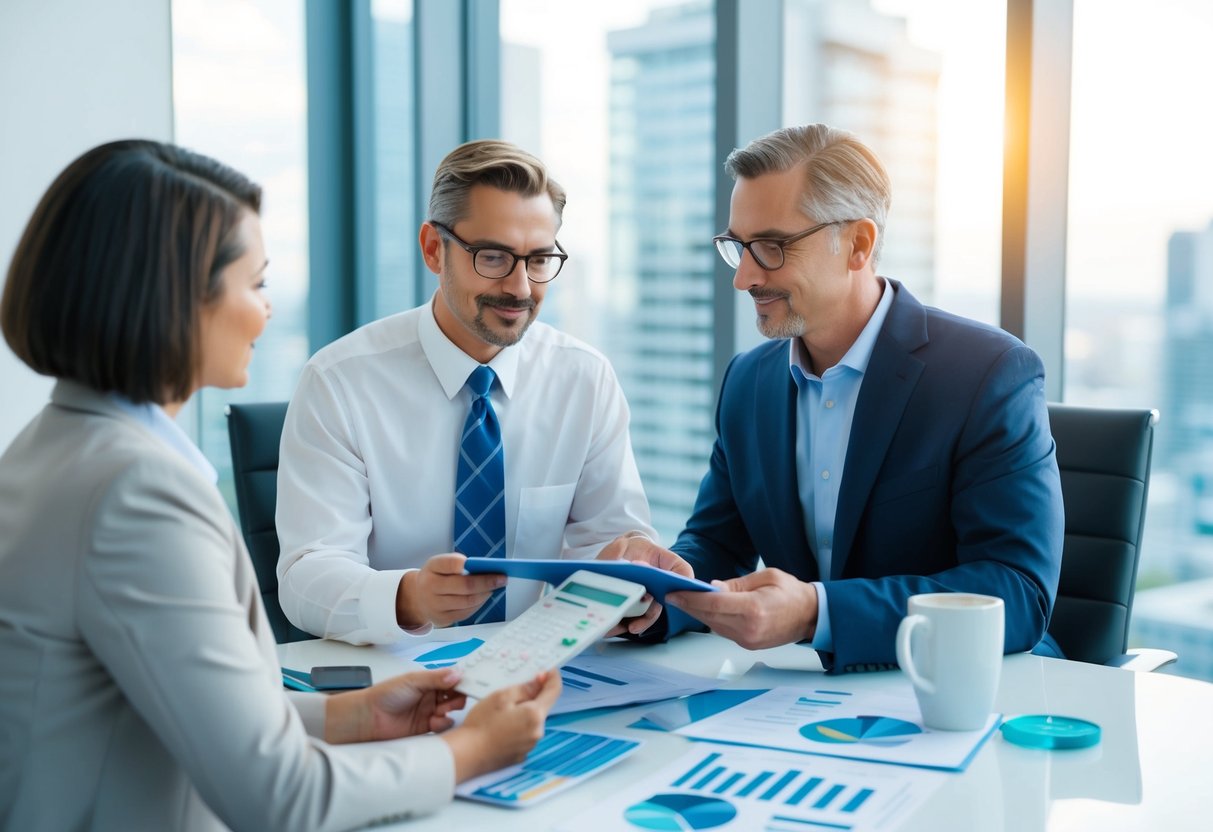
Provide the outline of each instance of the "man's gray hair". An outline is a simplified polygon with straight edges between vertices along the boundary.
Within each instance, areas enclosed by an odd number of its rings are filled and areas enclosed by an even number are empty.
[[[559,226],[566,200],[566,193],[558,183],[549,177],[543,163],[533,155],[510,143],[497,140],[476,140],[464,144],[451,151],[440,163],[435,173],[429,204],[428,219],[451,227],[466,217],[469,194],[474,185],[484,185],[530,197],[546,193],[551,198]]]
[[[849,132],[821,124],[782,128],[752,141],[746,147],[733,150],[725,161],[725,170],[734,178],[752,179],[767,173],[783,172],[801,165],[804,169],[804,188],[801,208],[808,218],[819,223],[868,218],[875,222],[879,232],[871,261],[876,264],[883,245],[885,224],[891,200],[891,184],[883,165],[874,153]],[[836,225],[831,231],[836,251],[840,234]]]

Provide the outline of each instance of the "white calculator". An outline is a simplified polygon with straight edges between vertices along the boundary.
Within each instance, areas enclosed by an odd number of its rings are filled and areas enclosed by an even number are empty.
[[[528,681],[541,671],[560,666],[604,635],[624,617],[646,592],[644,585],[579,569],[527,610],[489,638],[480,648],[457,663],[464,675],[455,689],[470,696],[482,698],[501,688]]]

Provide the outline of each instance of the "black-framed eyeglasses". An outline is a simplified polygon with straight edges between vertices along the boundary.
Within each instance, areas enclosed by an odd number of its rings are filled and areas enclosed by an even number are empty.
[[[838,220],[819,224],[797,234],[784,238],[756,238],[749,241],[744,241],[728,235],[717,235],[713,239],[716,248],[722,258],[730,268],[737,269],[740,265],[743,253],[747,249],[757,265],[766,270],[777,270],[783,266],[785,257],[784,249],[789,245],[806,238],[829,226],[845,224],[856,220]]]
[[[557,241],[554,242],[558,252],[545,252],[520,255],[499,247],[471,245],[459,237],[448,227],[441,223],[430,220],[431,225],[472,255],[474,271],[481,276],[490,279],[504,279],[513,273],[518,261],[524,261],[526,277],[532,282],[540,284],[550,282],[559,274],[568,255]]]

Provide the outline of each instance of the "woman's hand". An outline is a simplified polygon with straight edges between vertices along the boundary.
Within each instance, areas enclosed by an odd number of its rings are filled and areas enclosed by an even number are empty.
[[[446,730],[453,724],[448,714],[464,707],[467,697],[452,690],[462,676],[455,668],[406,673],[362,690],[343,693],[330,696],[326,705],[325,739],[332,744],[393,739]]]
[[[469,713],[460,726],[441,736],[450,746],[455,763],[455,774],[457,783],[522,761],[543,735],[545,718],[561,693],[560,675],[554,671],[545,671],[529,682],[497,691],[479,702]]]

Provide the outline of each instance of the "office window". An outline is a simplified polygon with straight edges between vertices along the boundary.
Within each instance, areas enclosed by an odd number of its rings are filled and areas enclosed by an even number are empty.
[[[256,347],[247,387],[232,391],[208,389],[196,395],[192,406],[200,447],[220,472],[220,489],[234,506],[229,446],[224,411],[227,402],[284,400],[290,397],[308,353],[307,334],[308,260],[307,231],[305,59],[302,0],[172,0],[173,80],[176,142],[234,166],[264,187],[262,225],[270,265],[267,272],[268,293],[273,305],[273,317]]]
[[[501,135],[542,157],[570,195],[559,238],[570,254],[568,264],[547,296],[542,318],[605,351],[616,369],[632,409],[632,440],[657,529],[670,543],[689,514],[709,457],[713,434],[712,348],[714,327],[733,324],[713,321],[712,297],[715,289],[713,278],[713,176],[721,161],[714,158],[715,57],[715,11],[712,3],[635,0],[596,4],[557,4],[520,0],[501,0]]]
[[[371,80],[373,104],[372,116],[373,168],[371,183],[374,193],[374,274],[370,303],[360,303],[360,324],[415,306],[414,289],[418,223],[414,207],[418,185],[415,174],[416,124],[412,91],[414,87],[413,0],[374,0],[371,7],[373,39]]]
[[[994,324],[998,321],[1002,183],[1002,127],[1004,115],[1006,2],[947,0],[926,4],[904,0],[786,0],[784,36],[784,124],[821,122],[851,130],[874,149],[886,164],[893,186],[893,199],[879,273],[901,280],[921,301]]]
[[[1159,0],[1146,8],[1129,0],[1075,0],[1065,347],[1065,399],[1071,403],[1158,408],[1162,417],[1157,429],[1132,641],[1178,651],[1177,672],[1211,678],[1207,658],[1213,651],[1213,416],[1213,161],[1208,138],[1213,129],[1213,114],[1192,91],[1194,80],[1213,77],[1213,7],[1203,0]]]

